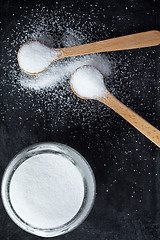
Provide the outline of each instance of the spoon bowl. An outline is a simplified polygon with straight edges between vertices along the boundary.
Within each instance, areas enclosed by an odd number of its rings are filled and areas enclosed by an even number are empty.
[[[23,71],[28,74],[33,75],[39,74],[43,72],[55,61],[61,58],[62,54],[62,52],[60,49],[52,48],[49,47],[39,41],[34,40],[26,42],[22,45],[21,46],[18,51],[17,56],[18,63],[22,71]]]
[[[90,89],[88,82],[90,82],[90,86],[93,84],[95,84],[95,73],[97,70],[97,76],[101,77],[96,80],[97,82],[101,79],[103,82],[103,76],[98,69],[92,66],[86,65],[78,68],[72,75],[70,81],[70,85],[73,92],[79,97],[86,100],[89,99],[94,99],[99,101],[105,104],[105,105],[109,107],[117,113],[143,134],[144,135],[159,147],[160,147],[160,131],[153,126],[133,111],[122,103],[111,94],[106,88],[104,83],[100,82],[100,86],[103,86],[104,90],[96,96],[93,93],[92,97],[89,93]],[[85,72],[89,69],[91,70],[87,73],[93,73],[93,75],[88,74],[87,85],[85,91],[83,91],[85,87],[85,82],[83,79],[83,74],[86,74]],[[85,95],[88,90],[88,97]],[[83,84],[80,84],[82,80]],[[79,77],[82,76],[82,78]]]
[[[74,76],[77,75],[79,71],[82,69],[83,70],[83,69],[87,69],[88,70],[88,69],[91,69],[92,74],[94,74],[95,73],[98,74],[99,80],[101,82],[101,92],[99,92],[100,95],[102,95],[103,92],[104,96],[107,94],[107,90],[104,83],[104,78],[101,72],[98,70],[98,68],[96,68],[97,67],[91,66],[91,65],[84,65],[77,68],[73,73],[70,79],[70,86],[73,92],[75,93],[75,95],[77,95],[78,97],[82,99],[87,100],[87,99],[95,99],[98,100],[98,97],[97,98],[95,94],[92,96],[90,95],[90,97],[88,96],[88,92],[82,93],[81,95],[80,93],[77,92],[75,89],[77,88],[75,87]],[[86,87],[86,81],[88,80],[86,78],[84,79],[84,74],[83,77],[81,78],[81,89],[84,90],[84,88]],[[94,89],[92,89],[92,92],[95,91],[97,92],[97,90],[98,89],[96,85]],[[95,89],[96,87],[97,89]],[[79,83],[77,82],[79,84]],[[84,95],[82,96],[82,95]],[[87,77],[87,76],[86,76]],[[82,82],[83,81],[83,82]],[[90,86],[91,87],[91,86]],[[91,90],[90,91],[91,91]],[[86,95],[86,96],[85,96]],[[102,97],[102,96],[101,97]]]
[[[84,55],[89,54],[105,52],[116,51],[131,49],[141,48],[153,46],[160,44],[160,32],[156,30],[151,31],[143,32],[124,36],[91,43],[82,45],[65,48],[61,48],[57,49],[48,47],[42,43],[38,41],[30,41],[23,44],[20,48],[17,55],[18,63],[20,67],[25,73],[33,75],[42,73],[54,62],[60,59],[68,57]],[[40,48],[35,51],[38,44]],[[26,49],[27,45],[29,47],[26,53]],[[34,57],[34,53],[36,54]],[[22,59],[25,58],[25,62],[24,59]],[[27,67],[30,66],[30,68]]]

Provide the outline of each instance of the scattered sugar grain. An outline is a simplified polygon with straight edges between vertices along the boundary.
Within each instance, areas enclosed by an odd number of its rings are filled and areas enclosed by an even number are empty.
[[[77,9],[78,15],[66,9],[65,17],[63,8],[53,9],[38,5],[31,13],[28,9],[19,19],[20,25],[15,25],[9,37],[6,40],[6,31],[3,31],[2,36],[2,42],[5,44],[6,48],[2,50],[2,56],[7,56],[7,60],[12,62],[6,65],[6,57],[2,58],[4,71],[4,75],[2,78],[2,84],[5,86],[12,83],[12,87],[10,93],[15,96],[16,102],[11,101],[7,107],[8,111],[13,104],[22,109],[28,109],[28,97],[30,102],[30,106],[36,113],[35,124],[39,126],[39,109],[43,112],[43,105],[49,113],[49,117],[53,125],[48,131],[54,131],[57,121],[64,125],[65,124],[64,119],[69,112],[76,113],[77,119],[73,124],[77,125],[80,118],[83,122],[82,127],[86,124],[92,124],[97,116],[98,114],[103,122],[104,116],[108,116],[109,109],[101,105],[97,109],[94,102],[94,101],[85,102],[85,107],[75,96],[73,97],[69,84],[69,80],[72,73],[80,66],[88,64],[97,67],[102,73],[107,84],[115,91],[113,79],[113,70],[115,73],[115,62],[108,58],[106,54],[94,54],[63,59],[66,61],[59,60],[50,65],[48,69],[43,73],[36,76],[26,74],[17,67],[17,62],[16,58],[17,54],[17,50],[21,44],[31,40],[37,40],[45,44],[46,46],[59,48],[64,47],[69,47],[100,40],[97,36],[101,36],[104,39],[109,37],[108,32],[108,27],[102,22],[97,22],[95,17],[100,10],[92,8],[93,12],[82,14]],[[54,119],[57,100],[59,104],[58,109],[58,117]],[[27,98],[21,97],[23,93],[27,95]],[[92,16],[91,21],[88,21],[88,16]],[[67,70],[64,71],[65,65]],[[45,76],[47,73],[47,79]]]

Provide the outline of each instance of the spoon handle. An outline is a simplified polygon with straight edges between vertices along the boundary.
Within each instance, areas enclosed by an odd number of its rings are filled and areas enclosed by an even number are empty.
[[[76,56],[81,55],[96,53],[105,52],[115,51],[131,49],[141,48],[158,45],[160,44],[160,31],[154,30],[151,31],[143,32],[124,36],[106,40],[102,41],[95,42],[78,46],[75,46],[61,49],[63,53],[62,52],[62,57]]]
[[[117,113],[130,123],[132,125],[144,135],[159,147],[160,147],[160,131],[153,126],[137,114],[114,97],[111,93],[107,92],[106,97],[102,97],[101,99],[97,99],[101,102],[108,106]]]

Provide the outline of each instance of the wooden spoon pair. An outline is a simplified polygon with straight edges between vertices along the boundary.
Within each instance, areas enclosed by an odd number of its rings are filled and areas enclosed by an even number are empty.
[[[23,71],[29,74],[38,74],[46,70],[51,63],[57,60],[67,57],[82,55],[96,53],[114,51],[125,50],[129,49],[142,48],[151,46],[155,46],[160,44],[160,32],[155,30],[152,31],[144,32],[120,37],[102,41],[87,44],[83,45],[59,49],[55,49],[49,48],[54,51],[59,51],[58,57],[50,62],[46,68],[39,72],[31,73],[22,68]],[[93,98],[103,103],[108,106],[129,122],[132,125],[153,142],[160,148],[160,131],[154,127],[142,118],[137,114],[123,104],[118,100],[106,89],[106,93],[104,96]],[[79,97],[86,99],[90,99],[79,95],[75,90],[72,84],[72,77],[71,78],[70,84],[74,93]],[[22,45],[18,53],[17,57],[19,60],[19,54],[24,46],[27,44],[33,43],[33,40]],[[74,72],[72,76],[79,70],[79,69]],[[88,66],[91,68],[93,66]],[[102,78],[103,80],[103,75]]]

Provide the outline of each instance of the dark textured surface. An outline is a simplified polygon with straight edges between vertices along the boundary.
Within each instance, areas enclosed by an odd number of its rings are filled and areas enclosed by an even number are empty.
[[[25,147],[36,142],[51,141],[64,143],[78,150],[88,161],[92,167],[95,174],[97,185],[97,191],[96,200],[92,211],[84,223],[72,232],[55,239],[86,240],[91,239],[108,240],[160,240],[160,153],[158,148],[141,134],[115,113],[102,107],[100,103],[94,103],[93,107],[100,109],[94,120],[90,121],[86,117],[74,115],[65,109],[65,114],[59,114],[59,103],[58,99],[51,112],[47,107],[49,99],[38,101],[33,93],[31,99],[35,98],[34,105],[30,101],[30,95],[24,91],[11,94],[13,87],[8,76],[9,66],[9,60],[5,53],[5,39],[12,38],[11,34],[17,21],[27,9],[28,13],[40,3],[49,8],[61,8],[66,7],[64,13],[68,11],[76,13],[79,8],[79,14],[87,14],[94,8],[101,11],[97,11],[97,27],[99,22],[104,22],[108,29],[108,37],[112,37],[155,29],[160,30],[160,1],[142,0],[118,1],[114,0],[98,1],[51,1],[35,1],[1,0],[0,4],[1,32],[0,38],[2,43],[1,50],[3,57],[0,69],[1,78],[0,85],[0,181],[7,165],[13,156]],[[120,100],[160,130],[160,91],[159,87],[160,71],[160,46],[108,54],[112,59],[116,59],[116,73],[109,87]],[[0,240],[37,240],[41,238],[27,233],[15,225],[6,213],[0,199]],[[92,41],[106,39],[103,30],[101,34],[92,33]],[[108,111],[108,115],[101,117],[101,110]],[[87,103],[80,99],[79,104],[84,108]],[[34,111],[38,106],[43,114],[38,114]],[[17,104],[20,100],[21,107]],[[6,71],[4,65],[8,66]],[[77,98],[73,96],[74,101]],[[7,83],[5,86],[4,79]]]

